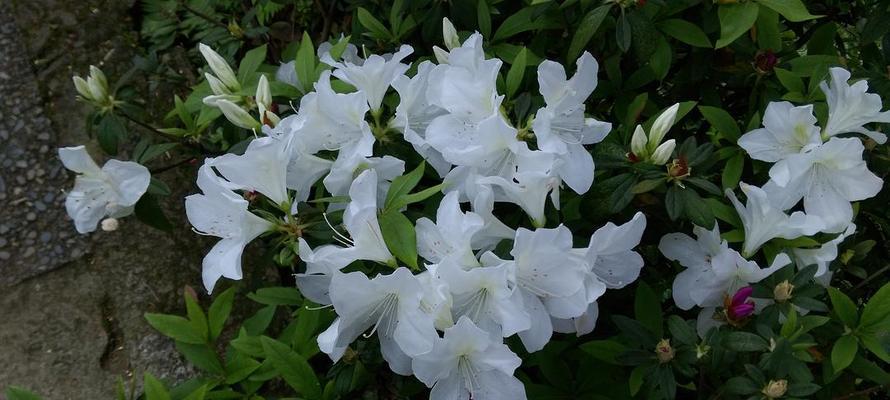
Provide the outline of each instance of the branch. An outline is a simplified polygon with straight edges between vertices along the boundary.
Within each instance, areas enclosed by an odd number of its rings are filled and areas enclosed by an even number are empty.
[[[873,387],[859,391],[850,393],[849,394],[833,398],[833,400],[845,400],[854,398],[859,396],[866,395],[873,393],[886,387],[888,385],[880,385]]]

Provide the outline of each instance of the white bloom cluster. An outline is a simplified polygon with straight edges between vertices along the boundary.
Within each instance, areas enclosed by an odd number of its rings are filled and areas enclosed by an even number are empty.
[[[677,276],[673,285],[673,297],[679,308],[688,309],[697,306],[705,308],[699,318],[700,333],[714,324],[712,317],[715,308],[724,304],[724,300],[746,285],[760,281],[782,267],[791,263],[791,256],[799,268],[817,264],[815,278],[827,286],[831,276],[828,266],[837,256],[837,245],[854,232],[852,202],[874,197],[882,189],[883,181],[869,170],[863,158],[864,146],[860,138],[836,136],[845,133],[861,133],[880,143],[886,142],[886,135],[865,129],[863,125],[874,122],[890,122],[890,111],[881,112],[881,97],[866,92],[868,87],[864,80],[848,85],[850,73],[842,68],[830,68],[831,83],[820,84],[828,102],[828,118],[824,129],[819,129],[812,105],[795,106],[787,102],[773,102],[768,105],[763,120],[763,127],[744,134],[737,143],[754,159],[774,163],[769,171],[770,180],[762,187],[740,184],[747,198],[744,206],[730,189],[725,191],[741,218],[745,235],[741,254],[730,248],[726,241],[721,241],[718,227],[710,231],[701,227],[693,228],[698,240],[679,233],[668,234],[662,238],[659,248],[666,257],[688,268]],[[762,269],[744,257],[752,257],[763,244],[775,238],[795,239],[820,232],[839,235],[817,248],[788,248],[777,256],[769,268]],[[803,200],[803,211],[792,211]]]
[[[528,352],[541,350],[555,332],[584,334],[593,330],[598,315],[597,300],[608,288],[621,288],[636,280],[644,263],[635,251],[647,222],[641,212],[622,225],[607,224],[593,234],[586,248],[573,248],[573,234],[566,226],[542,229],[548,195],[557,207],[561,183],[582,194],[592,186],[594,168],[592,156],[584,146],[601,141],[612,126],[585,116],[584,102],[596,86],[597,63],[588,52],[579,57],[576,74],[568,79],[562,65],[547,60],[538,67],[538,79],[546,105],[538,110],[529,128],[537,139],[537,149],[530,148],[502,111],[496,80],[502,61],[485,58],[479,33],[443,54],[448,63],[420,62],[413,76],[404,75],[410,66],[401,62],[414,50],[403,45],[396,54],[359,58],[348,49],[342,62],[321,51],[320,59],[334,69],[323,72],[311,91],[302,97],[296,115],[263,121],[262,136],[252,141],[242,155],[229,154],[204,161],[197,181],[202,193],[186,198],[187,216],[198,232],[222,238],[204,259],[204,282],[209,291],[220,277],[241,279],[241,254],[246,243],[277,226],[262,214],[250,211],[248,197],[261,195],[291,219],[319,181],[332,196],[348,196],[348,202],[330,204],[328,211],[342,209],[343,233],[333,227],[335,243],[312,247],[301,236],[297,244],[307,270],[295,276],[305,298],[334,308],[338,317],[318,338],[319,348],[337,361],[355,339],[377,333],[382,354],[396,374],[414,375],[432,388],[432,399],[525,399],[523,384],[512,374],[521,362],[502,342],[517,333]],[[445,183],[435,222],[423,217],[416,222],[417,253],[425,262],[418,274],[400,266],[385,242],[378,218],[390,183],[405,171],[405,162],[391,156],[375,156],[373,152],[384,96],[392,86],[400,100],[386,129],[398,131],[437,172]],[[537,229],[511,229],[493,215],[496,201],[518,204],[530,217]],[[220,81],[205,103],[223,107],[232,84],[225,79],[230,69],[207,49],[201,48]],[[370,277],[361,272],[346,272],[346,267],[358,260],[374,262],[393,272]],[[514,241],[509,260],[497,257],[492,250],[503,240]],[[353,92],[339,93],[332,86],[332,76],[355,87]],[[470,203],[470,211],[463,211],[460,203]]]

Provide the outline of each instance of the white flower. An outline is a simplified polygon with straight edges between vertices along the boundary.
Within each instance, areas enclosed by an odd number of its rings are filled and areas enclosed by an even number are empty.
[[[357,154],[351,154],[339,158],[331,167],[330,173],[323,180],[326,189],[334,196],[340,196],[346,194],[356,175],[365,170],[372,169],[377,172],[378,182],[378,202],[383,202],[391,181],[405,172],[405,162],[392,156],[376,157],[367,157]]]
[[[598,143],[611,131],[611,124],[584,117],[584,102],[596,87],[598,66],[597,62],[586,50],[577,61],[577,71],[571,79],[566,79],[565,69],[561,64],[547,60],[541,63],[538,68],[538,80],[541,93],[545,100],[547,106],[538,110],[533,124],[533,128],[539,148],[559,155],[561,162],[558,168],[559,177],[577,193],[585,193],[591,186],[594,174],[593,158],[583,145]]]
[[[490,187],[483,185],[479,185],[471,203],[473,212],[481,217],[484,223],[481,229],[475,233],[471,239],[471,245],[473,249],[493,249],[502,240],[507,239],[511,239],[515,237],[515,230],[507,226],[493,215],[494,199],[494,195]]]
[[[352,157],[356,155],[368,157],[372,155],[372,149],[375,140],[369,125],[365,120],[365,115],[368,110],[367,100],[363,92],[359,92],[344,94],[336,93],[331,87],[329,71],[324,71],[315,86],[316,91],[306,94],[301,100],[298,115],[305,119],[301,131],[301,142],[305,146],[304,151],[309,154],[315,154],[321,151],[339,151],[337,159]]]
[[[514,258],[513,262],[501,261],[513,264],[515,284],[522,296],[522,303],[531,319],[531,328],[518,333],[528,352],[532,352],[542,349],[551,338],[553,331],[551,316],[564,319],[580,316],[587,308],[586,293],[582,290],[587,269],[584,258],[572,250],[572,233],[567,227],[561,225],[554,229],[537,229],[533,232],[523,228],[517,230],[513,248],[511,254]],[[486,253],[483,257],[483,264],[494,264],[499,263],[492,253]],[[572,297],[572,302],[556,302],[553,298]]]
[[[497,59],[485,59],[484,52],[482,48],[482,37],[477,33],[468,38],[461,47],[453,49],[449,56],[449,63],[437,65],[430,73],[427,94],[429,103],[445,109],[457,119],[471,123],[476,123],[498,112],[503,96],[498,95],[496,89],[497,74],[503,62]]]
[[[290,152],[286,172],[286,188],[296,191],[294,207],[299,202],[307,200],[311,189],[319,179],[329,172],[333,163],[332,161],[315,156],[306,151],[307,146],[302,141],[303,137],[309,133],[302,131],[306,119],[298,115],[291,115],[281,120],[274,129],[268,126],[263,127],[264,133],[271,137],[275,137],[282,141],[287,142],[287,148]]]
[[[309,245],[302,237],[298,241],[300,259],[306,263],[306,272],[295,275],[296,283],[302,295],[315,303],[327,305],[331,304],[329,293],[331,279],[334,274],[354,261],[354,254],[346,248],[333,245],[323,245],[313,249]]]
[[[887,138],[885,134],[866,129],[863,125],[874,122],[890,123],[890,111],[881,112],[882,104],[880,96],[872,93],[867,93],[868,85],[865,80],[859,81],[851,85],[847,84],[851,74],[843,68],[834,67],[829,70],[831,77],[831,86],[826,82],[820,83],[820,87],[825,94],[829,109],[829,116],[822,136],[829,137],[843,133],[854,132],[863,134],[871,138],[880,144],[885,143]]]
[[[685,234],[679,233],[670,233],[661,238],[658,248],[665,257],[671,260],[677,261],[687,268],[675,277],[672,288],[672,292],[675,303],[680,309],[689,310],[695,306],[706,307],[715,307],[722,304],[723,298],[727,291],[726,284],[737,268],[740,256],[737,252],[729,247],[727,242],[720,237],[719,227],[716,223],[711,231],[694,225],[693,232],[698,239],[692,238]]]
[[[574,314],[586,302],[586,308],[580,315],[565,319],[553,318],[554,331],[565,333],[575,332],[578,336],[589,333],[594,329],[598,315],[597,299],[609,288],[614,289],[622,288],[636,280],[644,264],[642,257],[632,249],[638,245],[646,226],[645,214],[638,212],[628,223],[618,226],[610,222],[593,233],[587,248],[573,249],[575,253],[582,255],[585,262],[586,272],[582,289],[584,302],[577,301],[580,294],[566,298],[549,298],[544,301],[549,309],[562,309],[573,310],[566,314]]]
[[[261,193],[271,200],[276,205],[282,205],[289,201],[286,182],[287,171],[291,156],[288,142],[276,137],[263,137],[251,141],[243,155],[226,154],[212,160],[212,164],[226,179],[244,189]]]
[[[559,187],[560,181],[555,172],[557,162],[553,154],[540,151],[533,151],[521,147],[513,163],[513,172],[506,177],[499,175],[478,178],[476,182],[480,184],[489,184],[498,187],[504,194],[503,199],[518,205],[526,212],[531,219],[534,226],[539,227],[545,225],[545,214],[546,202],[548,194],[555,208],[559,209]]]
[[[824,231],[833,233],[843,231],[852,219],[853,213],[850,202],[862,200],[875,196],[881,189],[883,181],[869,170],[862,156],[864,147],[858,138],[831,138],[826,143],[807,152],[791,156],[775,164],[770,171],[771,179],[763,188],[780,209],[790,209],[803,197],[806,214],[821,217],[825,223]]]
[[[844,231],[833,239],[823,244],[817,248],[796,248],[791,250],[795,262],[799,270],[811,265],[817,265],[817,269],[814,275],[817,281],[827,287],[832,274],[829,270],[829,265],[837,258],[838,252],[838,246],[848,237],[854,234],[857,226],[851,223]]]
[[[370,280],[363,272],[339,273],[334,275],[331,282],[330,297],[338,318],[326,332],[319,336],[319,348],[329,354],[334,361],[338,360],[346,347],[371,327],[377,333],[380,343],[381,352],[394,372],[404,375],[412,374],[411,357],[432,351],[434,342],[438,337],[434,327],[433,317],[422,310],[423,288],[417,278],[405,268],[399,268],[389,275],[379,275]],[[335,340],[327,341],[328,335],[333,336]]]
[[[275,81],[285,83],[296,88],[302,92],[303,88],[295,69],[296,61],[292,60],[285,63],[281,63],[276,71],[275,77]]]
[[[78,233],[88,233],[94,231],[100,221],[107,216],[118,218],[131,214],[136,203],[147,190],[151,179],[149,170],[138,163],[111,159],[100,169],[87,152],[84,146],[62,148],[58,150],[59,157],[66,168],[78,174],[73,189],[67,194],[65,204],[68,215],[74,220]]]
[[[516,139],[517,130],[507,123],[500,114],[492,114],[488,117],[478,122],[471,122],[462,120],[452,113],[438,117],[432,121],[427,130],[427,142],[435,149],[440,152],[445,160],[450,163],[462,166],[475,167],[480,176],[508,176],[513,168],[516,155],[523,149],[528,149],[526,144]]]
[[[340,79],[354,86],[366,95],[371,110],[376,113],[380,108],[385,93],[394,80],[408,70],[409,66],[400,62],[413,52],[413,47],[403,44],[398,51],[388,58],[378,55],[371,55],[361,64],[355,64],[349,61],[337,62],[332,58],[329,52],[323,54],[319,60],[335,68],[333,75]]]
[[[272,228],[272,223],[248,212],[248,203],[243,197],[231,191],[231,185],[216,176],[211,167],[212,160],[208,160],[198,171],[198,186],[204,194],[196,194],[186,197],[185,202],[187,217],[196,230],[203,234],[220,237],[221,239],[204,258],[202,276],[206,289],[211,292],[217,280],[221,277],[238,280],[242,278],[241,257],[245,245],[264,232]]]
[[[343,215],[343,223],[351,238],[341,238],[350,244],[354,260],[369,260],[391,265],[395,265],[395,259],[386,246],[377,218],[377,192],[378,180],[376,171],[371,169],[363,172],[354,180],[349,190],[350,201]]]
[[[458,192],[449,192],[441,201],[437,211],[435,223],[426,217],[420,218],[416,221],[416,230],[418,254],[431,263],[439,263],[447,258],[451,259],[459,265],[468,267],[479,265],[473,252],[471,241],[474,235],[483,228],[484,222],[480,216],[472,212],[462,212],[458,199]]]
[[[763,128],[756,129],[743,135],[739,138],[738,143],[753,159],[769,162],[776,162],[792,155],[807,151],[822,144],[822,140],[816,118],[813,114],[813,105],[808,105],[795,107],[790,102],[771,102],[767,107],[763,119]]]
[[[414,375],[431,389],[430,400],[525,400],[526,396],[523,383],[511,375],[521,363],[521,359],[510,351],[508,347],[499,341],[493,340],[489,334],[475,326],[468,318],[461,318],[456,325],[446,330],[443,338],[436,340],[432,351],[415,357],[413,361]]]
[[[770,240],[776,238],[792,239],[817,233],[824,228],[824,221],[817,216],[805,214],[799,211],[793,212],[790,216],[784,212],[782,207],[776,207],[763,189],[740,182],[740,186],[747,197],[746,205],[742,205],[731,190],[727,189],[725,193],[733,204],[743,223],[745,234],[742,255],[750,256],[765,243]]]
[[[236,76],[234,72],[224,58],[221,56],[208,46],[199,43],[199,49],[211,69],[220,82],[224,84],[229,91],[227,94],[237,93],[241,88]]]
[[[400,102],[396,109],[395,117],[392,122],[392,127],[402,132],[404,137],[425,160],[443,177],[451,167],[451,163],[445,161],[441,153],[432,147],[426,140],[427,128],[436,117],[446,114],[445,110],[440,107],[430,104],[427,97],[427,91],[429,84],[429,75],[435,65],[428,61],[423,61],[417,67],[417,74],[411,78],[401,74],[393,81],[392,86],[399,94]]]
[[[528,313],[524,310],[520,293],[509,284],[509,277],[513,274],[511,262],[501,262],[495,265],[464,268],[449,259],[438,266],[436,272],[440,279],[447,284],[453,299],[451,310],[454,318],[466,317],[479,327],[497,337],[507,337],[531,327],[531,322]]]
[[[438,265],[426,265],[427,270],[420,273],[414,276],[420,281],[423,288],[423,297],[421,300],[421,306],[422,310],[434,318],[435,327],[440,330],[446,329],[454,324],[452,313],[453,298],[451,294],[447,283],[438,276]]]

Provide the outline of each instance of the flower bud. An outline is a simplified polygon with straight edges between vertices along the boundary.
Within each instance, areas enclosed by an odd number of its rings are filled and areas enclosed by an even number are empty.
[[[781,303],[786,301],[792,298],[792,293],[795,286],[786,280],[776,285],[773,291],[774,299],[776,302]]]
[[[90,68],[90,77],[96,80],[100,86],[104,89],[105,92],[108,92],[108,82],[105,75],[98,67],[91,65]]]
[[[203,98],[203,103],[209,106],[216,107],[218,106],[217,103],[222,100],[225,100],[236,104],[242,99],[238,96],[232,95],[211,95]]]
[[[433,51],[438,63],[441,64],[448,64],[449,60],[449,52],[448,52],[441,48],[437,46],[433,46]]]
[[[99,102],[103,102],[107,99],[108,95],[106,87],[102,86],[101,82],[93,76],[87,78],[88,89],[91,96],[94,101]]]
[[[246,111],[234,103],[228,100],[216,100],[216,105],[227,119],[235,125],[247,129],[260,129],[261,124],[257,121]]]
[[[781,379],[777,381],[772,380],[763,388],[761,393],[765,395],[768,399],[774,399],[782,397],[786,393],[788,384],[786,380]]]
[[[656,147],[660,144],[667,132],[672,126],[674,124],[679,107],[679,103],[676,103],[667,109],[658,116],[654,122],[649,132],[648,149],[650,152],[655,150]]]
[[[442,22],[443,26],[443,35],[444,43],[447,49],[451,50],[457,47],[460,47],[460,40],[458,36],[457,32],[455,28],[449,19],[445,17]]]
[[[217,77],[209,73],[204,73],[205,77],[214,95],[231,95],[232,93]]]
[[[87,82],[82,78],[78,76],[74,76],[73,79],[74,84],[77,91],[84,99],[94,101],[90,92],[89,86]]]
[[[631,151],[636,157],[641,159],[645,158],[648,154],[646,147],[648,139],[646,133],[641,125],[637,125],[635,130],[632,136],[631,143]]]
[[[107,218],[101,221],[101,228],[102,230],[107,232],[116,231],[119,227],[119,220],[118,220],[114,218]]]
[[[208,46],[201,43],[199,49],[211,69],[221,82],[232,91],[236,92],[240,90],[240,84],[237,79],[235,74],[224,58]]]
[[[651,157],[650,162],[655,165],[663,165],[667,163],[670,159],[675,147],[676,143],[674,139],[670,139],[657,147],[653,153]]]
[[[675,350],[671,347],[669,339],[662,339],[656,346],[655,352],[658,359],[660,363],[665,363],[669,362],[675,357]]]
[[[257,103],[262,105],[267,110],[271,108],[272,102],[272,96],[269,83],[265,75],[261,75],[257,88],[255,98]]]

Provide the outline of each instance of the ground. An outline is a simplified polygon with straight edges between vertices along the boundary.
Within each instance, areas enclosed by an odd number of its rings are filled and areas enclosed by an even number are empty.
[[[13,385],[26,387],[48,399],[112,398],[115,382],[146,371],[175,382],[194,373],[175,352],[172,342],[152,330],[143,319],[144,312],[180,312],[183,285],[200,286],[200,261],[208,242],[192,233],[182,215],[182,197],[190,188],[171,196],[165,206],[173,217],[175,228],[170,234],[150,229],[131,218],[124,220],[119,231],[78,235],[64,211],[64,189],[72,187],[73,177],[56,159],[56,148],[90,142],[84,130],[88,107],[76,101],[71,75],[85,75],[90,64],[101,65],[111,78],[128,69],[135,42],[132,1],[0,0],[0,366],[0,389]],[[187,171],[171,171],[160,176],[169,182],[189,179]]]

